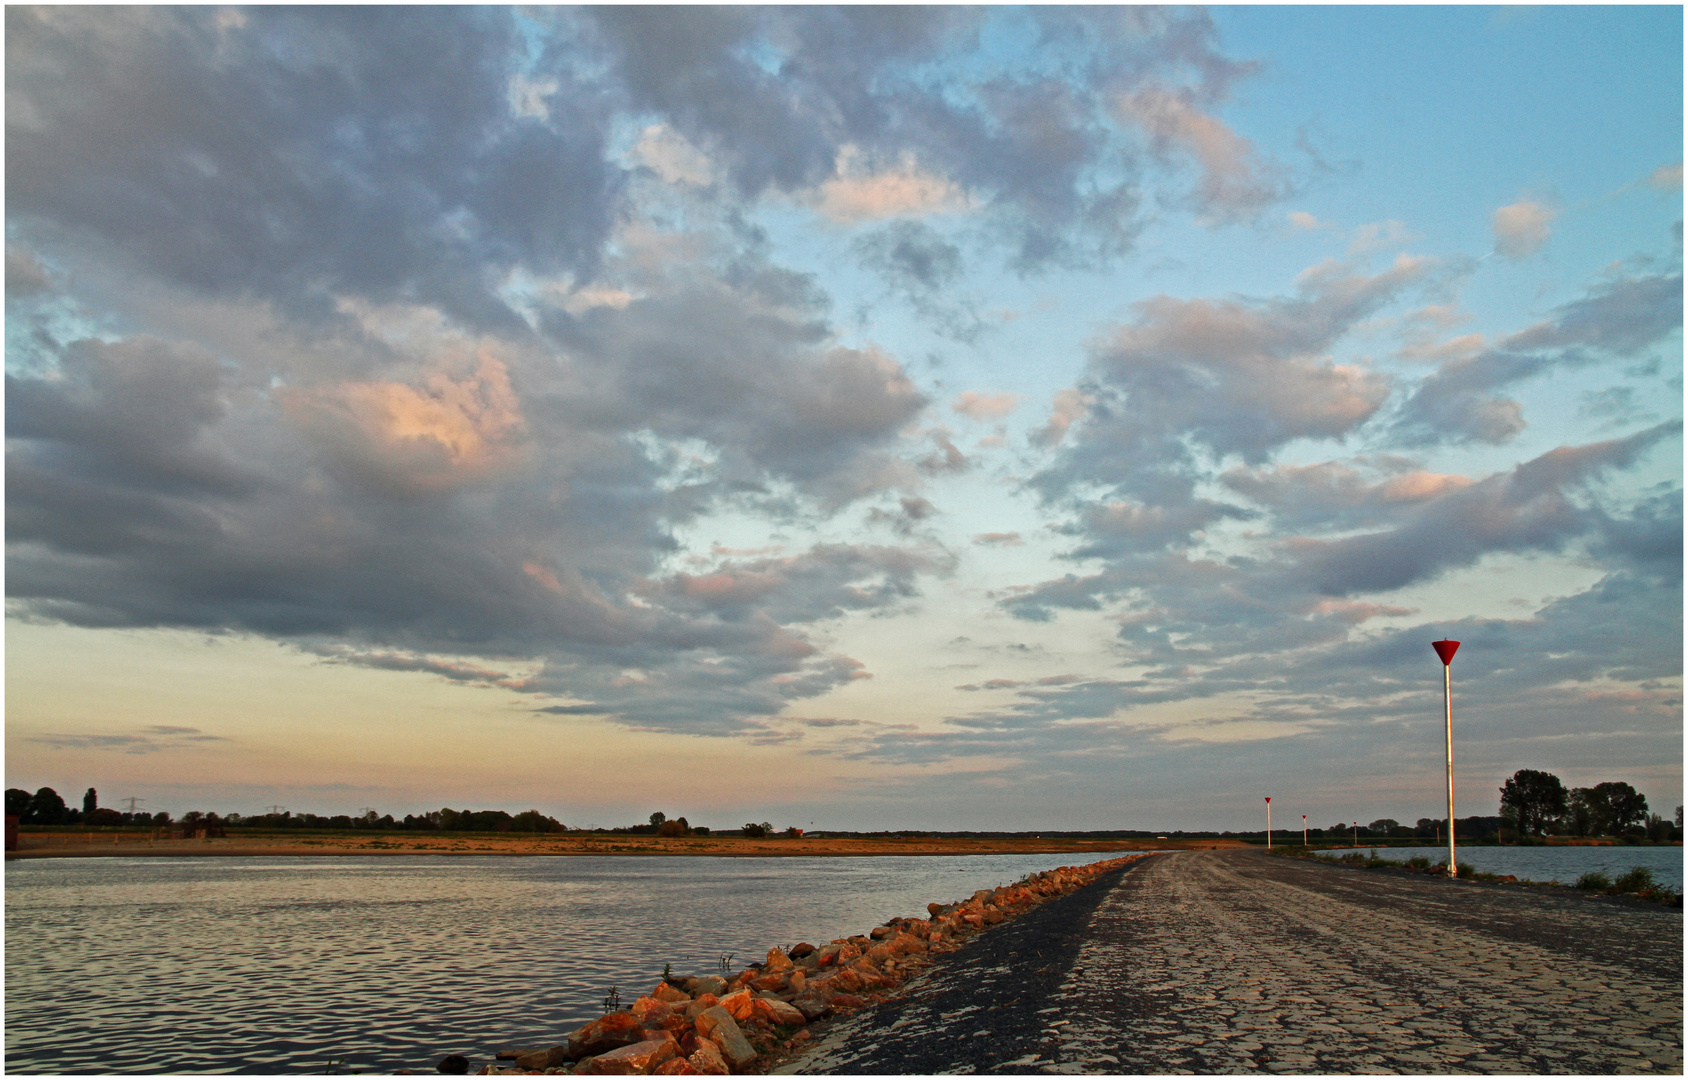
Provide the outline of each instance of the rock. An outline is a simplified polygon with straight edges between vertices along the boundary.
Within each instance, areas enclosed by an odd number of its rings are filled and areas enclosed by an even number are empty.
[[[717,976],[708,976],[689,981],[690,985],[686,987],[695,999],[707,995],[718,997],[725,993],[727,988],[727,979]]]
[[[800,960],[812,954],[816,951],[816,947],[807,943],[800,942],[791,949],[788,955],[794,960]]]
[[[631,1045],[643,1040],[643,1032],[641,1022],[629,1012],[615,1012],[584,1025],[571,1034],[567,1044],[569,1057],[578,1060]]]
[[[793,961],[787,954],[777,948],[770,948],[763,970],[767,973],[790,970],[793,966]]]
[[[734,1017],[723,1004],[706,1011],[699,1016],[697,1023],[699,1035],[712,1041],[731,1068],[739,1069],[755,1058],[756,1054]]]
[[[769,974],[751,980],[749,987],[754,990],[765,992],[776,992],[786,987],[789,979],[789,972],[782,971]]]
[[[762,1017],[775,1026],[800,1027],[807,1023],[807,1019],[802,1012],[786,1002],[776,999],[757,999],[754,1003],[755,1015]]]
[[[650,996],[658,1000],[672,1004],[686,1002],[691,1000],[692,995],[678,987],[664,981],[655,988]]]
[[[829,992],[823,988],[811,988],[794,998],[791,1004],[797,1010],[809,1021],[820,1019],[829,1011],[829,996]]]
[[[894,954],[891,945],[885,941],[875,945],[866,952],[866,957],[877,963],[890,958]]]
[[[517,1068],[525,1070],[541,1070],[561,1065],[570,1060],[567,1044],[547,1048],[525,1051],[515,1057],[514,1064]]]
[[[468,1075],[469,1063],[464,1056],[456,1054],[444,1056],[436,1067],[437,1071],[442,1074],[455,1075]]]
[[[717,1047],[712,1043],[707,1041],[700,1044],[696,1050],[687,1059],[697,1073],[709,1075],[726,1075],[729,1071],[727,1064]]]
[[[862,955],[862,949],[852,943],[841,946],[836,956],[835,963],[839,965],[847,965]]]
[[[980,889],[974,893],[970,899],[971,902],[982,906],[990,900],[992,896],[993,890],[987,889]]]
[[[985,908],[983,915],[984,922],[988,925],[993,925],[1001,923],[1006,917],[1000,909],[994,905],[990,905]]]
[[[594,1058],[590,1072],[595,1075],[617,1075],[650,1074],[660,1065],[676,1056],[677,1047],[672,1039],[665,1039],[645,1041],[622,1047]]]
[[[723,1009],[735,1020],[745,1020],[751,1013],[753,1008],[752,1003],[754,999],[753,995],[747,990],[739,990],[722,998],[718,1007]],[[701,1024],[702,1015],[708,1015],[707,1011],[698,1018]]]
[[[882,925],[871,929],[869,936],[872,940],[877,941],[894,935],[895,931],[893,927],[886,925]]]
[[[685,1014],[688,1019],[695,1020],[698,1015],[707,1009],[719,1005],[719,999],[712,993],[703,993],[686,1007]]]
[[[807,982],[807,976],[804,970],[800,968],[793,971],[788,979],[786,988],[794,994],[798,994],[802,992]]]
[[[633,1016],[639,1019],[643,1026],[658,1026],[658,1021],[670,1011],[669,1004],[652,997],[641,996],[635,1001],[630,1010]]]
[[[866,1006],[867,1002],[859,997],[848,993],[836,995],[830,1000],[829,1004],[833,1011],[852,1010],[859,1009]]]
[[[654,1071],[654,1075],[692,1075],[697,1074],[698,1070],[690,1064],[686,1058],[676,1057],[665,1062]]]

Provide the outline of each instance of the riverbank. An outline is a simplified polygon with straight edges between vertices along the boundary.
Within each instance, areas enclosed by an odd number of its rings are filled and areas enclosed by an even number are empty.
[[[1031,837],[854,837],[750,838],[741,836],[673,837],[585,833],[545,834],[456,834],[403,833],[287,835],[243,835],[204,839],[153,840],[143,833],[65,831],[23,833],[20,850],[6,851],[6,859],[125,857],[309,856],[415,854],[510,856],[646,855],[657,856],[786,857],[918,855],[1070,855],[1159,850],[1218,849],[1249,846],[1237,840],[1169,840],[1146,839],[1097,840]]]

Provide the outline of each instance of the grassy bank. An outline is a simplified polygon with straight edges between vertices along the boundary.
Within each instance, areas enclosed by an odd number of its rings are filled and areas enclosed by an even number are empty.
[[[1630,896],[1642,901],[1677,907],[1682,906],[1682,894],[1656,882],[1651,868],[1637,866],[1613,879],[1601,871],[1591,871],[1580,876],[1572,887],[1591,895]],[[1434,862],[1425,856],[1396,860],[1379,856],[1375,847],[1366,852],[1354,848],[1339,856],[1300,845],[1282,845],[1273,847],[1271,854],[1282,857],[1307,859],[1332,864],[1368,869],[1404,870],[1440,877],[1447,877],[1447,861]],[[1482,872],[1467,863],[1456,863],[1456,873],[1460,879],[1511,884],[1527,887],[1562,887],[1563,883],[1556,881],[1542,882],[1505,875]]]

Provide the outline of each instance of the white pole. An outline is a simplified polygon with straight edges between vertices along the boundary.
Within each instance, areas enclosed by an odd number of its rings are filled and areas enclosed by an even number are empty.
[[[1449,828],[1447,873],[1450,878],[1457,879],[1457,869],[1454,830],[1454,807],[1453,752],[1451,715],[1451,664],[1444,663],[1447,770],[1447,795]]]
[[[1266,840],[1267,844],[1267,850],[1271,851],[1271,818],[1270,809],[1271,797],[1265,797],[1267,822]]]

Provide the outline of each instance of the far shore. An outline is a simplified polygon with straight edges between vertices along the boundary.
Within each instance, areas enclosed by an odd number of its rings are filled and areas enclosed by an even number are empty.
[[[675,838],[636,835],[587,833],[499,835],[407,833],[403,832],[344,835],[238,835],[225,838],[154,840],[144,834],[66,831],[62,832],[26,832],[20,837],[21,848],[5,852],[7,859],[111,857],[190,857],[368,855],[418,855],[562,856],[617,855],[745,857],[834,857],[904,855],[937,856],[1018,854],[1063,856],[1090,853],[1232,848],[1253,846],[1236,839],[1153,839],[1087,840],[1078,838],[857,837],[750,838],[731,835]]]

